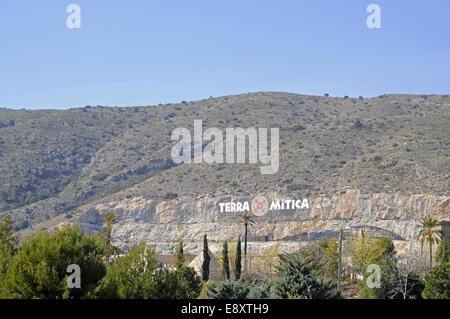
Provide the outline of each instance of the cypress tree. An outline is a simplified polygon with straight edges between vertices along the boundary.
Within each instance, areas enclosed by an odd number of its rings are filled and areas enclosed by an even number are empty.
[[[207,236],[205,233],[203,241],[203,256],[202,273],[202,277],[203,281],[208,281],[209,279],[209,273],[210,259],[208,245]]]
[[[176,250],[174,263],[177,269],[182,268],[184,264],[185,259],[184,256],[183,240],[181,238],[179,239],[178,240],[178,244]]]
[[[116,225],[117,219],[117,218],[115,214],[111,212],[109,212],[105,215],[104,220],[103,232],[102,236],[104,244],[104,253],[107,258],[109,264],[109,258],[119,252],[118,248],[112,245],[112,230],[115,223]]]
[[[235,270],[235,279],[238,280],[240,279],[241,275],[241,239],[239,238],[237,245],[236,251]]]
[[[223,255],[222,271],[222,275],[223,279],[230,279],[230,269],[229,265],[228,248],[227,240],[224,240],[223,247],[222,255]]]

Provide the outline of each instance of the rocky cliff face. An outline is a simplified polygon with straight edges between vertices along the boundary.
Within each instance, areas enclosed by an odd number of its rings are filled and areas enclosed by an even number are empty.
[[[351,189],[329,196],[321,196],[308,199],[310,209],[270,210],[263,216],[255,217],[255,223],[249,229],[249,253],[255,253],[276,244],[280,245],[283,250],[291,251],[321,237],[337,237],[341,226],[347,236],[363,227],[365,231],[392,237],[401,253],[408,253],[419,248],[416,238],[420,219],[429,213],[439,220],[450,218],[450,197],[430,195],[378,194],[363,194],[358,190]],[[145,241],[156,246],[159,252],[167,253],[173,238],[178,234],[183,234],[186,242],[185,250],[193,254],[201,251],[201,242],[203,234],[207,233],[212,251],[217,250],[217,244],[226,239],[235,239],[243,235],[243,226],[238,224],[240,212],[220,212],[218,203],[250,201],[254,198],[229,196],[217,197],[203,195],[196,198],[186,197],[168,201],[151,200],[136,198],[99,204],[91,207],[85,207],[83,212],[73,219],[89,232],[101,231],[104,214],[110,211],[117,215],[119,220],[112,233],[117,245],[124,249],[140,241]],[[272,193],[264,194],[270,200],[288,199],[288,196]]]
[[[84,211],[96,204],[136,197],[161,200],[178,196],[179,202],[157,203],[158,211],[170,210],[173,204],[177,207],[173,214],[184,214],[172,218],[172,223],[185,222],[192,223],[198,212],[197,205],[205,205],[201,213],[206,220],[222,218],[207,209],[217,200],[218,193],[246,196],[269,192],[285,195],[300,194],[315,199],[319,194],[333,194],[346,187],[357,190],[364,194],[420,194],[449,195],[450,184],[449,95],[386,95],[364,99],[311,96],[279,92],[258,92],[182,103],[142,107],[90,107],[65,110],[51,110],[21,111],[0,109],[0,219],[7,214],[13,218],[15,229],[27,234],[45,227],[41,223],[54,225],[54,220],[62,215],[72,216],[84,206]],[[277,174],[263,175],[260,171],[261,163],[185,164],[175,165],[171,157],[171,151],[176,142],[170,138],[175,128],[185,128],[193,134],[193,122],[202,118],[203,130],[217,128],[226,134],[226,128],[279,128],[279,170]],[[328,218],[338,215],[355,217],[370,212],[376,205],[359,194],[360,200],[354,200],[355,194],[349,193],[338,201],[328,195],[314,203],[313,207],[326,205],[321,209],[312,209],[306,220],[311,223],[321,216]],[[381,212],[391,215],[404,211],[396,208],[398,200],[381,197]],[[289,227],[279,228],[290,216],[286,214],[274,230],[282,238],[290,233],[301,236],[305,226],[291,231]],[[133,208],[135,204],[116,202],[144,215],[145,208]],[[409,196],[412,203],[420,202]],[[200,196],[215,194],[213,198]],[[161,219],[158,214],[151,218]]]

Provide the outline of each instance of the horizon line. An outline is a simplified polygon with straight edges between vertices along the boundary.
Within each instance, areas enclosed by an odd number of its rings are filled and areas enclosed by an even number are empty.
[[[240,96],[244,95],[255,94],[273,93],[278,94],[288,94],[299,95],[309,97],[321,98],[354,99],[373,99],[382,96],[437,96],[448,97],[449,94],[444,93],[440,94],[432,93],[388,93],[376,95],[368,97],[358,96],[359,97],[346,95],[342,96],[338,96],[326,95],[329,93],[325,93],[322,95],[308,94],[284,91],[251,91],[251,92],[223,95],[214,97],[214,96],[187,101],[184,100],[175,102],[169,102],[154,104],[130,105],[99,105],[101,104],[93,105],[87,104],[83,106],[68,106],[59,108],[45,107],[10,107],[0,106],[0,110],[27,111],[46,111],[44,110],[62,111],[74,109],[80,109],[88,107],[95,108],[95,107],[110,108],[122,108],[145,107],[151,107],[167,105],[176,105],[186,103],[194,103],[206,100],[214,99],[218,99],[226,97]]]

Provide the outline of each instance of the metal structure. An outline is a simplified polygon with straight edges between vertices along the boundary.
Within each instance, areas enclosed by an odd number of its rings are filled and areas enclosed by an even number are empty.
[[[404,241],[405,239],[399,235],[393,232],[379,227],[373,226],[367,226],[363,225],[361,226],[352,226],[350,230],[346,229],[346,236],[353,236],[362,231],[366,234],[369,234],[375,237],[385,237],[390,238],[393,240],[399,240]]]

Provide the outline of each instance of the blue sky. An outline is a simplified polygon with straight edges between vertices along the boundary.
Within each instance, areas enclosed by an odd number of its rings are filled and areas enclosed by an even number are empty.
[[[272,0],[205,0],[173,1],[131,0],[127,1],[81,0],[1,0],[0,8],[0,107],[21,108],[64,108],[91,105],[150,105],[257,91],[281,91],[305,94],[341,96],[345,95],[370,97],[386,93],[450,94],[450,0],[419,1],[407,0],[310,0],[306,1]],[[376,2],[381,8],[381,29],[369,29],[366,25],[366,6]],[[68,29],[66,8],[71,2],[81,6],[81,29]]]

